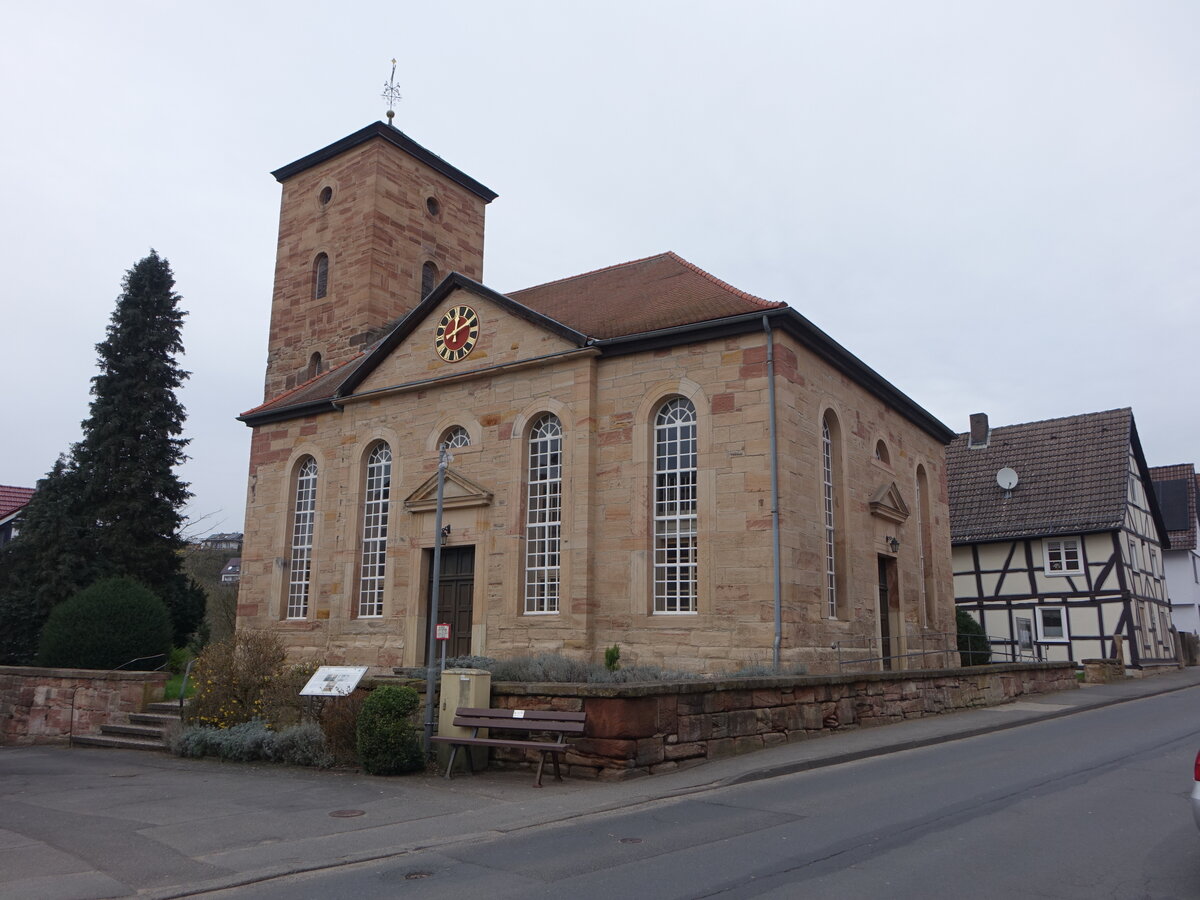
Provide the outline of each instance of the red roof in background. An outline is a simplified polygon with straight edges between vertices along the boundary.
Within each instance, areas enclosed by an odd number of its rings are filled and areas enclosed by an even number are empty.
[[[0,485],[0,520],[25,507],[35,492],[33,488]]]
[[[671,252],[657,255],[505,294],[513,300],[590,337],[602,339],[624,336],[783,307],[785,303],[767,301],[737,289]]]

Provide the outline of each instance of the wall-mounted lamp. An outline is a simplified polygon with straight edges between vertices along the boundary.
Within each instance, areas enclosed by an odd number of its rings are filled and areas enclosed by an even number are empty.
[[[899,540],[893,536],[887,536],[884,540],[889,547],[892,553],[897,553],[900,546]]]
[[[442,527],[441,532],[441,537],[443,543],[448,539],[451,533],[451,525],[447,524]]]

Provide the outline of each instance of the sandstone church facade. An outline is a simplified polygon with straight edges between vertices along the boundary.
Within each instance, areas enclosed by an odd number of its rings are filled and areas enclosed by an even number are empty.
[[[950,430],[786,304],[755,299],[669,252],[504,295],[482,284],[484,210],[496,194],[388,125],[376,123],[275,172],[283,191],[264,402],[240,417],[253,431],[237,627],[278,631],[293,658],[382,668],[425,663],[440,449],[447,448],[438,617],[452,626],[449,654],[503,656],[549,651],[596,660],[615,643],[623,661],[718,673],[779,658],[818,671],[836,670],[838,657],[864,660],[857,668],[940,666],[950,660],[920,651],[954,628],[945,456]]]

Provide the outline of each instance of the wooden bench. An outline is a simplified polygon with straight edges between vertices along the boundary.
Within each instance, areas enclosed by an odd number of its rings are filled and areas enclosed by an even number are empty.
[[[586,713],[534,710],[458,708],[453,723],[456,727],[473,728],[472,736],[433,736],[432,741],[449,744],[451,751],[445,777],[450,779],[459,747],[503,747],[537,751],[540,755],[535,786],[540,788],[547,754],[551,754],[556,780],[562,781],[559,765],[559,757],[569,746],[565,741],[565,736],[583,734]],[[499,730],[532,733],[547,733],[557,736],[551,740],[538,740],[492,737],[492,733]],[[473,763],[469,750],[467,755],[468,769],[474,773]],[[489,729],[489,737],[479,737],[482,728]]]

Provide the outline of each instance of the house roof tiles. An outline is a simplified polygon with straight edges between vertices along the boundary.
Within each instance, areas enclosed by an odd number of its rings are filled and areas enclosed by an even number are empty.
[[[968,434],[961,434],[947,446],[947,466],[952,543],[959,544],[1020,537],[1093,532],[1119,528],[1125,519],[1130,446],[1137,439],[1132,412],[1126,408],[995,428],[991,430],[986,448],[968,448]],[[1018,472],[1019,483],[1008,495],[996,482],[996,473],[1005,466]]]
[[[26,506],[35,492],[35,489],[15,486],[8,486],[0,485],[0,519],[6,518]]]

